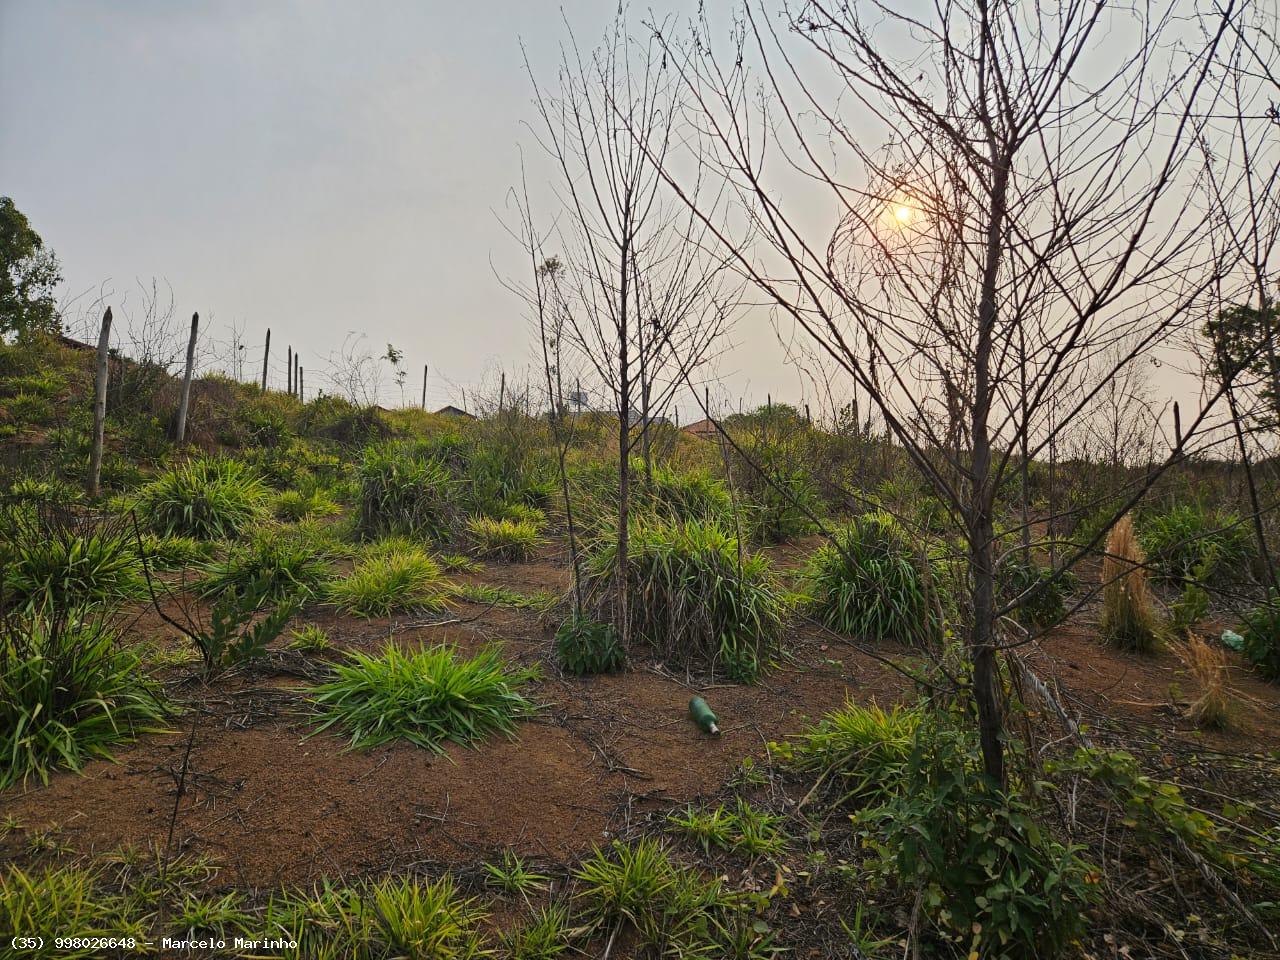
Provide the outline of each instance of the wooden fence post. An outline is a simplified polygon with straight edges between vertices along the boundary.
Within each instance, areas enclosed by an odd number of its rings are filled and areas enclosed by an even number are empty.
[[[261,388],[264,393],[267,389],[271,332],[270,328],[267,328],[266,332],[264,350],[264,357],[263,362]]]
[[[499,416],[501,414],[504,406],[505,394],[505,388],[506,380],[505,371],[501,372],[500,385],[500,391],[498,409]]]
[[[105,312],[102,320],[96,360],[96,371],[93,437],[91,450],[90,471],[88,481],[88,492],[91,497],[97,497],[100,492],[100,477],[103,451],[108,379],[109,347],[112,312],[109,306]]]
[[[186,363],[178,412],[176,431],[176,440],[179,444],[184,442],[193,372],[198,326],[198,313],[193,313],[189,339],[186,356]]]
[[[294,391],[293,384],[293,378],[294,364],[292,346],[287,346],[286,394],[292,395]]]
[[[298,395],[299,402],[305,403],[303,388],[303,380],[304,368],[299,364],[298,371],[297,383]]]
[[[300,358],[300,352],[295,352],[293,360],[294,368],[294,375],[293,379],[294,385],[294,396],[300,396],[301,387],[300,378],[301,367]]]
[[[424,364],[421,409],[425,411],[426,409],[426,395],[427,391],[428,365]]]

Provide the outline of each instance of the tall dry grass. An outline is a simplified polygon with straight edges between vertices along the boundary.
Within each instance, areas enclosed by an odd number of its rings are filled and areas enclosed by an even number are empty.
[[[1100,627],[1104,639],[1117,648],[1142,653],[1153,652],[1161,643],[1163,627],[1155,608],[1144,566],[1146,559],[1130,518],[1127,514],[1115,524],[1108,537],[1102,569],[1103,601]]]
[[[1221,730],[1230,726],[1230,692],[1228,686],[1228,669],[1225,651],[1208,643],[1197,634],[1189,633],[1187,642],[1180,652],[1183,662],[1196,686],[1200,696],[1189,705],[1187,715],[1198,727]]]

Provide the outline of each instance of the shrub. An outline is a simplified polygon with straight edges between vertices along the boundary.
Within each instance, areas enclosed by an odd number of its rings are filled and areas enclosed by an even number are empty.
[[[568,909],[564,905],[556,904],[535,911],[528,921],[501,934],[501,940],[506,956],[513,960],[557,960],[569,951],[574,933]]]
[[[49,504],[8,507],[0,517],[0,584],[6,596],[32,609],[77,606],[117,601],[139,595],[143,586],[142,567],[133,534],[123,520],[70,512]]]
[[[467,529],[478,556],[505,562],[528,561],[543,542],[538,525],[528,520],[495,519],[481,516],[468,519]]]
[[[625,652],[615,631],[611,625],[586,618],[570,617],[557,629],[555,640],[559,663],[566,673],[577,676],[619,672],[625,663]]]
[[[182,535],[204,540],[232,538],[263,519],[268,497],[267,488],[254,472],[237,461],[225,458],[210,458],[188,461],[171,469],[139,491],[135,505],[140,518],[161,536]]]
[[[1242,633],[1243,639],[1242,651],[1261,676],[1272,681],[1280,681],[1280,599],[1272,596],[1245,615]]]
[[[814,554],[805,571],[805,586],[812,615],[831,629],[845,634],[921,646],[935,643],[942,634],[937,578],[922,566],[922,558],[909,542],[905,532],[894,518],[885,512],[871,512],[856,519]]]
[[[996,958],[1052,957],[1061,955],[1083,930],[1083,911],[1097,899],[1097,889],[1077,846],[1058,843],[1036,819],[1030,806],[1016,791],[1001,790],[985,776],[971,721],[946,713],[928,713],[916,731],[911,753],[898,786],[884,803],[855,817],[864,841],[874,853],[868,867],[885,880],[920,897],[921,916],[931,919],[935,936],[963,955]]]
[[[1118,521],[1109,534],[1102,569],[1103,597],[1100,627],[1104,638],[1117,648],[1138,652],[1151,652],[1159,645],[1163,632],[1155,611],[1144,567],[1145,557],[1129,517],[1125,516]]]
[[[0,790],[34,773],[47,783],[49,770],[59,766],[79,770],[90,757],[109,757],[109,747],[155,727],[165,714],[155,686],[142,673],[138,655],[118,645],[116,634],[102,622],[90,621],[79,612],[57,607],[32,615],[9,615],[0,621]]]
[[[326,588],[328,598],[349,613],[362,617],[388,616],[396,612],[437,611],[445,608],[451,584],[444,580],[440,566],[425,553],[417,548],[395,548],[369,555],[357,562],[351,574],[343,579],[331,581]]]
[[[1063,571],[1055,577],[1053,571],[1024,561],[1017,556],[1010,556],[1001,567],[1001,585],[1007,602],[1022,597],[1015,613],[1020,622],[1028,628],[1045,628],[1061,622],[1066,610],[1065,600],[1077,587],[1078,581],[1073,571]]]
[[[401,738],[436,753],[443,753],[445,744],[473,745],[496,733],[515,735],[515,721],[533,713],[535,705],[519,692],[520,687],[537,676],[534,670],[510,668],[502,659],[498,647],[489,647],[471,659],[460,659],[455,649],[444,644],[410,653],[391,643],[379,657],[353,651],[348,662],[335,667],[336,679],[311,690],[318,711],[324,719],[319,731],[338,724],[350,734],[352,748],[378,746]]]
[[[259,591],[263,599],[277,601],[289,599],[304,600],[318,593],[329,568],[328,563],[314,552],[309,544],[290,537],[260,536],[248,544],[233,548],[225,559],[207,564],[197,592],[203,597],[210,598],[229,593],[243,595],[253,590]]]
[[[683,665],[698,662],[736,681],[750,682],[757,678],[778,646],[782,623],[782,603],[771,577],[767,558],[739,550],[738,539],[712,525],[697,522],[675,523],[647,520],[632,525],[626,574],[630,599],[627,612],[631,637],[654,646],[667,661]],[[597,595],[606,593],[613,583],[616,564],[616,543],[607,542],[588,559],[588,588]]]
[[[437,461],[412,455],[393,444],[366,448],[359,469],[360,490],[358,523],[359,533],[368,538],[396,534],[441,539],[448,533],[454,513],[454,483],[444,466]]]
[[[728,529],[733,529],[733,502],[726,484],[706,471],[693,471],[682,473],[664,466],[655,466],[652,472],[652,482],[639,488],[639,506],[657,515],[675,521],[700,521],[719,524]]]
[[[1160,579],[1177,585],[1197,577],[1197,567],[1203,567],[1199,581],[1207,583],[1239,582],[1247,577],[1250,563],[1255,555],[1256,547],[1248,525],[1238,515],[1208,510],[1193,504],[1174,506],[1168,513],[1144,516],[1140,536],[1141,543]]]
[[[206,676],[211,676],[221,669],[263,656],[269,643],[277,637],[297,610],[299,601],[293,597],[277,601],[272,597],[274,585],[263,579],[251,580],[221,594],[213,606],[208,627],[196,626],[187,634],[195,643],[202,657]]]

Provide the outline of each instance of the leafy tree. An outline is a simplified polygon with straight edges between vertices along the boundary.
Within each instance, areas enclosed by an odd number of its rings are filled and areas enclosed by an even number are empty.
[[[1214,373],[1219,379],[1229,382],[1236,379],[1238,386],[1247,386],[1246,381],[1254,382],[1272,420],[1280,410],[1280,360],[1277,356],[1276,332],[1280,318],[1275,300],[1266,300],[1261,307],[1250,304],[1235,304],[1221,311],[1207,322],[1204,331],[1213,348]]]
[[[10,197],[0,197],[0,336],[23,336],[39,332],[56,332],[60,323],[53,292],[54,288],[62,279],[58,259],[51,249],[46,248],[42,239],[31,226],[26,216],[18,210]]]

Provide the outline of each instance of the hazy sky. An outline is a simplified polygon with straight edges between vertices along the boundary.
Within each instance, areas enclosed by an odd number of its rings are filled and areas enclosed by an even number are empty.
[[[502,363],[512,370],[530,362],[533,340],[520,304],[494,277],[521,270],[520,252],[498,221],[519,175],[521,146],[528,157],[539,151],[526,125],[534,117],[520,43],[544,81],[553,81],[566,18],[587,47],[597,40],[614,10],[602,0],[555,3],[503,0],[474,3],[308,0],[225,2],[0,0],[0,194],[10,194],[62,260],[69,291],[78,292],[109,280],[117,301],[140,277],[168,279],[182,316],[198,310],[219,328],[241,321],[256,352],[265,326],[273,329],[273,353],[291,342],[317,370],[351,330],[367,333],[373,348],[390,341],[405,351],[411,385],[427,362],[433,370],[430,398],[443,404]],[[759,319],[737,331],[738,348],[720,364],[729,392],[797,397],[799,376],[787,368],[768,323]]]

